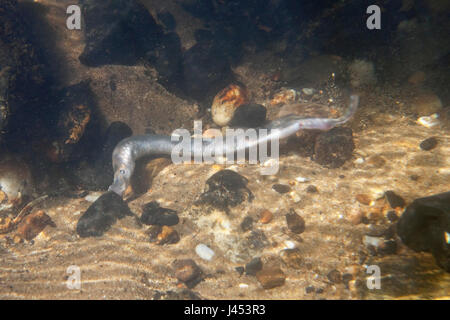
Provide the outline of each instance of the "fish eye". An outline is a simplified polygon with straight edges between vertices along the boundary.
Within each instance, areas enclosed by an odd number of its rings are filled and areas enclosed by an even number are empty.
[[[123,175],[125,174],[125,170],[123,169],[122,169],[118,172]]]

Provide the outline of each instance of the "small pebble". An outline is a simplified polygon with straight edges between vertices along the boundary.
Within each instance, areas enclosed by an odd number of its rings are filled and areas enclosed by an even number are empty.
[[[363,238],[363,243],[368,247],[370,247],[371,246],[376,248],[381,246],[381,245],[384,241],[384,239],[380,237],[375,237],[367,235],[366,234]]]
[[[291,189],[288,185],[280,184],[276,184],[272,186],[272,190],[273,189],[277,192],[281,194],[283,194],[291,191]]]
[[[262,262],[260,257],[259,257],[252,259],[250,262],[245,265],[245,273],[248,275],[255,276],[257,272],[261,270],[263,266]]]
[[[383,157],[378,155],[373,155],[375,156],[371,156],[367,161],[367,163],[375,168],[380,168],[384,166],[386,162],[386,161]]]
[[[25,217],[19,225],[17,229],[17,235],[21,238],[29,241],[36,237],[48,224],[53,227],[57,227],[56,226],[49,216],[43,211],[39,209],[39,211],[32,213]]]
[[[148,203],[143,206],[143,211],[142,215],[140,219],[141,223],[148,225],[161,225],[171,226],[175,225],[179,223],[179,218],[176,211],[169,209],[160,207],[157,201],[153,201]]]
[[[314,89],[310,88],[303,88],[302,91],[305,95],[312,95],[314,93]]]
[[[281,258],[286,265],[291,268],[296,269],[301,269],[303,264],[303,261],[301,253],[299,249],[298,248],[294,248],[292,249],[288,249],[282,250],[280,254]]]
[[[386,199],[389,203],[392,208],[394,209],[398,207],[403,207],[405,206],[405,202],[404,199],[392,191],[386,191],[385,194]]]
[[[241,228],[244,232],[252,229],[253,223],[253,218],[250,217],[250,216],[246,216],[248,217],[245,217],[240,225]]]
[[[313,286],[307,286],[305,289],[305,293],[307,294],[312,293],[315,291],[315,287]]]
[[[296,246],[295,242],[288,240],[287,240],[284,242],[286,249],[294,249]]]
[[[182,260],[174,260],[173,267],[175,271],[175,276],[179,281],[184,282],[187,286],[191,288],[193,287],[202,280],[202,271],[195,262],[191,259],[186,259]]]
[[[435,113],[430,116],[423,116],[417,119],[417,123],[427,128],[430,128],[435,126],[439,124],[439,115]]]
[[[247,289],[249,286],[249,285],[244,283],[240,283],[239,286],[239,288],[243,289]]]
[[[327,279],[333,283],[341,283],[342,281],[342,276],[340,272],[338,270],[334,269],[327,274]]]
[[[237,266],[239,267],[235,267],[236,273],[237,271],[239,275],[242,276],[245,270],[245,268],[241,266]]]
[[[357,194],[355,197],[356,200],[360,203],[366,205],[370,205],[372,200],[371,200],[369,196],[365,194]]]
[[[259,222],[265,224],[266,224],[272,221],[273,217],[273,215],[271,211],[267,210],[263,210],[260,215],[260,217]]]
[[[287,225],[290,231],[294,233],[299,234],[303,233],[305,230],[305,223],[304,219],[300,216],[291,208],[289,213],[287,214],[286,215],[286,219]]]
[[[210,248],[204,244],[200,244],[196,246],[195,250],[198,256],[203,259],[209,261],[211,261],[215,254],[215,252]]]
[[[270,289],[284,285],[286,277],[284,273],[280,268],[276,267],[271,267],[273,268],[269,268],[263,269],[261,270],[256,273],[256,277],[264,289]]]
[[[432,137],[427,139],[426,139],[421,142],[420,145],[419,145],[422,150],[428,151],[434,149],[437,145],[438,142],[436,138]]]
[[[310,181],[310,180],[309,178],[301,177],[296,177],[295,180],[302,183]]]
[[[161,232],[157,235],[156,243],[159,245],[168,244],[174,244],[178,242],[179,242],[180,238],[178,232],[172,228],[168,226],[162,226]]]
[[[389,221],[392,222],[396,222],[398,220],[398,216],[395,211],[391,210],[392,211],[388,211],[386,216]]]
[[[318,191],[317,187],[314,186],[314,185],[310,185],[306,188],[306,192],[309,193],[317,193]]]
[[[353,208],[347,215],[347,220],[354,225],[357,225],[361,223],[364,215],[362,211],[358,208]]]

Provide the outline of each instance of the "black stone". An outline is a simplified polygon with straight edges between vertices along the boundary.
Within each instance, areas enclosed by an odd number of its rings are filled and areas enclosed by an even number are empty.
[[[248,275],[255,276],[258,271],[262,270],[263,265],[260,257],[259,257],[252,259],[250,262],[245,265],[245,271],[246,275]]]
[[[126,203],[124,202],[120,196],[113,192],[106,192],[95,201],[80,218],[77,224],[76,230],[78,235],[82,237],[101,236],[105,232],[110,229],[113,224],[119,219],[132,214]]]
[[[324,166],[332,168],[336,168],[341,166],[352,157],[353,150],[355,149],[352,132],[350,128],[337,127],[330,130],[319,135],[316,140],[314,150],[314,161]]]
[[[202,193],[196,201],[196,204],[207,204],[224,211],[228,213],[229,211],[229,207],[234,207],[246,200],[252,201],[255,197],[247,186],[248,182],[246,178],[231,170],[221,170],[209,178],[206,182],[206,189],[204,193]]]
[[[266,119],[267,110],[264,106],[257,104],[247,104],[241,106],[236,109],[232,119],[229,124],[229,126],[233,127],[254,128],[259,127],[265,123]]]
[[[437,146],[438,142],[438,141],[436,138],[432,137],[427,139],[426,139],[421,142],[420,144],[420,148],[423,150],[428,151],[433,149]]]
[[[395,211],[391,211],[393,210],[389,211],[388,211],[386,216],[389,221],[392,222],[396,222],[398,220],[398,216]]]
[[[395,192],[391,191],[386,191],[385,194],[386,199],[389,203],[392,208],[403,207],[405,206],[405,202],[403,198],[396,194]]]
[[[244,218],[244,219],[240,225],[240,226],[243,231],[247,231],[252,229],[253,223],[253,218],[252,218],[249,216],[248,216]]]
[[[272,187],[272,189],[281,194],[287,193],[291,191],[291,189],[288,185],[278,184],[274,184]]]
[[[163,208],[159,206],[158,202],[154,201],[148,203],[143,206],[143,211],[142,215],[140,219],[141,223],[148,225],[172,226],[179,223],[179,218],[176,211],[167,208]]]
[[[450,192],[446,192],[431,196],[414,200],[406,209],[397,224],[397,232],[402,241],[409,247],[416,251],[420,251],[431,252],[439,266],[450,273],[450,245],[448,241],[450,232]]]
[[[287,225],[290,231],[294,233],[299,234],[303,233],[305,230],[305,223],[304,219],[300,216],[292,209],[290,209],[290,211],[286,216]]]
[[[236,272],[237,271],[240,276],[244,273],[245,269],[244,267],[240,266],[236,267],[235,268]]]

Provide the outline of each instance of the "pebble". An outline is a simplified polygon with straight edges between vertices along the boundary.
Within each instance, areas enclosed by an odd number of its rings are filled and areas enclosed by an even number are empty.
[[[405,202],[403,198],[394,192],[390,190],[388,191],[386,191],[385,194],[386,199],[392,208],[394,209],[398,207],[402,207],[401,208],[405,206]]]
[[[235,267],[235,269],[238,273],[241,277],[243,273],[244,273],[245,269],[245,268],[241,266],[237,266],[239,267]]]
[[[26,216],[19,225],[17,229],[17,235],[21,238],[29,241],[36,237],[48,224],[53,227],[57,227],[56,226],[49,216],[43,211],[39,210]]]
[[[387,212],[386,217],[390,222],[396,222],[398,220],[398,216],[395,211],[391,210]]]
[[[287,214],[286,215],[286,219],[287,225],[290,231],[294,233],[299,234],[303,233],[305,230],[305,223],[304,219],[300,216],[291,208],[289,213]]]
[[[258,271],[262,270],[263,265],[260,257],[259,257],[252,259],[250,262],[245,265],[245,271],[246,275],[248,275],[255,276]]]
[[[203,259],[204,260],[211,261],[215,254],[215,252],[210,248],[204,244],[200,244],[196,246],[195,251],[199,257]]]
[[[159,245],[170,244],[174,244],[178,242],[179,242],[180,238],[178,232],[171,227],[163,225],[161,231],[157,236],[156,243]]]
[[[356,200],[360,203],[364,205],[370,205],[372,201],[371,199],[368,195],[364,194],[357,194],[355,197]]]
[[[286,249],[282,250],[280,254],[281,258],[286,265],[291,268],[296,269],[301,269],[303,265],[303,261],[301,253],[299,249],[298,248],[295,248],[291,249]]]
[[[370,157],[369,158],[367,161],[368,164],[375,168],[380,168],[384,166],[386,162],[386,161],[382,156],[378,155],[374,155]]]
[[[435,126],[439,124],[440,123],[438,117],[439,119],[439,115],[435,113],[429,116],[425,116],[418,118],[416,122],[421,125],[427,128],[430,128]]]
[[[182,260],[175,260],[172,265],[175,271],[175,276],[179,281],[183,282],[190,288],[194,287],[197,284],[202,280],[202,276],[203,272],[197,264],[191,259],[184,259]]]
[[[270,268],[265,268],[261,270],[256,273],[256,277],[259,282],[264,289],[270,289],[284,285],[286,277],[284,273],[280,268],[276,267],[272,267]]]
[[[179,223],[179,218],[176,211],[169,209],[160,207],[157,201],[153,201],[148,203],[143,206],[143,212],[140,219],[141,223],[148,225],[161,225],[171,226],[175,225]]]
[[[296,176],[295,180],[302,183],[307,182],[311,181],[309,180],[311,179],[304,177],[299,177],[301,176],[297,177]]]
[[[237,108],[240,106],[248,103],[248,94],[246,89],[242,86],[235,84],[230,84],[216,95],[213,101],[211,109],[212,118],[215,123],[220,126],[224,126],[228,124],[232,119]]]
[[[241,228],[244,232],[252,229],[253,225],[253,218],[249,216],[248,216],[246,217],[245,217],[240,225]]]
[[[272,187],[272,189],[281,194],[287,193],[291,191],[291,190],[290,186],[282,184],[274,184]]]
[[[354,225],[357,225],[361,223],[364,215],[362,211],[358,208],[353,208],[347,215],[347,220]]]
[[[310,88],[302,88],[302,92],[306,95],[310,95],[314,94],[314,89]]]
[[[384,239],[380,237],[375,237],[367,235],[366,234],[363,238],[363,242],[367,247],[372,246],[376,248],[381,246],[381,245],[384,241]]]
[[[305,289],[305,293],[307,294],[312,293],[315,291],[315,287],[313,286],[307,286]]]
[[[288,240],[287,240],[283,243],[285,244],[285,248],[288,249],[292,249],[296,247],[296,246],[295,242]]]
[[[341,283],[342,281],[342,276],[340,272],[338,270],[334,269],[327,274],[327,279],[333,283]]]
[[[310,185],[306,188],[306,192],[309,193],[318,193],[318,191],[317,187],[314,186],[314,185]]]
[[[263,210],[260,215],[260,219],[259,220],[260,223],[267,224],[272,221],[273,217],[273,215],[271,211],[267,210]]]
[[[436,138],[434,137],[430,137],[430,138],[423,140],[419,145],[422,150],[428,151],[434,149],[437,145],[438,142]]]

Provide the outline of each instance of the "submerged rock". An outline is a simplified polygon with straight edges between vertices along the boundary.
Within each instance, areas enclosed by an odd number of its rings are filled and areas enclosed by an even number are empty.
[[[438,140],[434,137],[430,137],[430,138],[423,140],[419,145],[422,150],[428,151],[433,149],[437,146],[438,142]]]
[[[397,227],[397,232],[402,241],[409,247],[416,251],[423,251],[432,253],[438,265],[450,273],[450,192],[447,192],[423,198],[416,199],[408,206],[398,222]]]
[[[314,160],[319,164],[333,168],[341,167],[345,162],[351,158],[355,145],[353,140],[352,129],[339,127],[338,128],[334,128],[326,132],[320,134],[316,139]]]
[[[183,260],[175,260],[172,265],[174,269],[175,273],[175,277],[180,281],[186,284],[187,288],[192,288],[202,281],[202,277],[203,273],[199,266],[195,262],[194,260],[190,259],[185,259]]]
[[[179,223],[179,218],[176,211],[167,208],[163,208],[159,206],[158,202],[154,201],[146,204],[143,208],[143,212],[140,220],[143,224],[150,225],[171,226],[175,225]]]
[[[119,219],[132,214],[126,203],[123,201],[121,197],[112,191],[108,191],[98,198],[87,210],[80,218],[77,224],[76,230],[78,235],[81,237],[100,236],[105,232],[110,229],[113,224]]]
[[[34,239],[48,224],[52,227],[56,227],[56,226],[49,216],[43,211],[39,210],[25,217],[19,225],[17,229],[17,234],[21,239],[30,240]]]
[[[248,182],[248,179],[235,172],[230,170],[221,170],[209,178],[206,182],[206,188],[205,192],[201,194],[195,204],[208,204],[223,211],[229,212],[229,207],[235,207],[247,199],[252,202],[254,196],[251,191],[247,186]]]
[[[290,213],[286,214],[286,219],[287,225],[290,231],[294,233],[299,234],[303,233],[305,230],[305,222],[303,218],[296,213],[294,209],[290,209]]]
[[[280,268],[276,267],[269,267],[261,270],[256,273],[257,280],[260,282],[261,286],[265,289],[270,289],[284,285],[286,277],[284,273]]]

